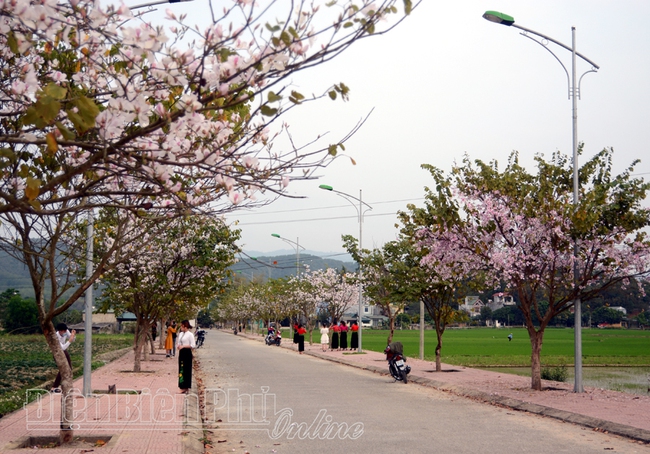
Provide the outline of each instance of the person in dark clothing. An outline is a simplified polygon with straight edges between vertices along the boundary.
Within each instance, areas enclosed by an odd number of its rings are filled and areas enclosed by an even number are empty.
[[[352,351],[358,349],[358,333],[359,327],[356,321],[353,321],[350,327],[351,335],[350,347]]]
[[[347,350],[348,346],[347,333],[348,335],[348,329],[347,325],[345,321],[341,321],[340,326],[340,346],[342,350]]]
[[[76,330],[69,331],[65,323],[59,323],[56,327],[56,335],[62,349],[69,365],[72,369],[71,359],[68,348],[72,342],[74,342],[76,335]],[[51,389],[54,392],[60,392],[60,386],[62,378],[59,370]]]
[[[300,324],[297,331],[298,335],[298,349],[300,354],[303,354],[304,350],[304,343],[306,331],[302,324]]]
[[[181,393],[186,394],[188,393],[191,387],[192,375],[192,367],[193,355],[192,351],[196,346],[195,339],[193,333],[189,331],[192,327],[188,320],[182,320],[180,327],[180,332],[177,337],[176,350],[178,351],[179,373],[179,388]]]

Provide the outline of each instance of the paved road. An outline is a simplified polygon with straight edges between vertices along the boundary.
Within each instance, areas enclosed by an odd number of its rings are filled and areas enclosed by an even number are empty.
[[[414,384],[397,383],[385,376],[333,363],[282,348],[267,346],[260,342],[212,330],[204,347],[197,351],[202,371],[204,385],[211,391],[207,393],[208,428],[212,427],[214,441],[220,441],[211,452],[290,453],[326,453],[346,451],[364,453],[402,452],[477,453],[590,453],[608,451],[620,453],[648,453],[650,448],[627,440],[551,419],[487,405]]]

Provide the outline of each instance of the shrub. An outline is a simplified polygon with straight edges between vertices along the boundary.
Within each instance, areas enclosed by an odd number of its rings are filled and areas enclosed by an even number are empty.
[[[562,365],[555,367],[543,367],[541,371],[541,378],[545,380],[557,381],[562,382],[566,381],[568,377],[568,371],[566,365]]]

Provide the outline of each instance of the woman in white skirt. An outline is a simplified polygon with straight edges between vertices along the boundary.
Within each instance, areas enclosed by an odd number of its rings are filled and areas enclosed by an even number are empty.
[[[320,329],[321,337],[321,342],[322,350],[323,352],[328,351],[327,350],[329,346],[329,332],[328,325],[324,324],[322,328]]]

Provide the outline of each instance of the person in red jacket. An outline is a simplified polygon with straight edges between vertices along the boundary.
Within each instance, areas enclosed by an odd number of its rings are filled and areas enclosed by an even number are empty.
[[[339,333],[340,331],[338,323],[334,322],[333,321],[332,328],[332,341],[331,348],[334,352],[339,350]]]
[[[298,335],[298,349],[300,354],[303,354],[304,348],[304,343],[306,331],[306,330],[301,323],[298,327],[297,331]]]
[[[346,323],[343,319],[340,323],[340,346],[342,350],[347,350],[348,346],[348,340],[347,338],[348,328]]]
[[[358,333],[359,327],[356,321],[353,321],[350,327],[351,333],[351,339],[350,344],[351,350],[357,350],[358,348]]]

